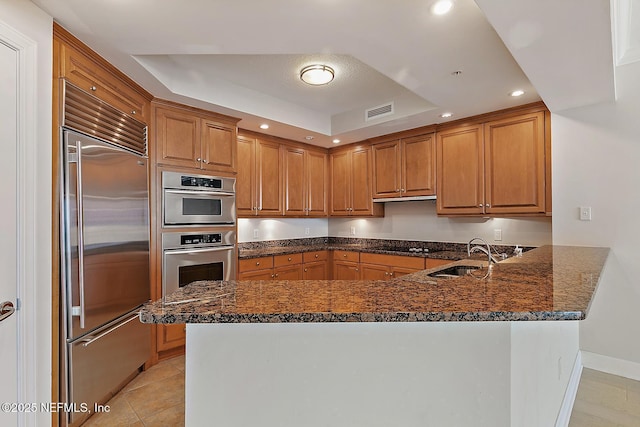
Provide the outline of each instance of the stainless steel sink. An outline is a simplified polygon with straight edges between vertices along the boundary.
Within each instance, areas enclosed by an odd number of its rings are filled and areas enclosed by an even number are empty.
[[[471,273],[471,272],[480,268],[479,266],[459,265],[454,265],[456,266],[446,267],[428,274],[428,276],[432,277],[443,278],[453,278],[463,276]]]

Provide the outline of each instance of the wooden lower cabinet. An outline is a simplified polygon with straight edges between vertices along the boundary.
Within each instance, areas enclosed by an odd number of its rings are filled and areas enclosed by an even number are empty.
[[[386,280],[417,272],[425,269],[425,258],[382,254],[360,253],[360,262],[361,278],[364,280]]]
[[[328,251],[316,251],[314,252],[271,256],[249,259],[244,259],[239,261],[238,280],[328,280]]]
[[[158,333],[157,346],[157,351],[162,352],[174,349],[185,345],[185,338],[186,324],[160,324],[157,329]]]
[[[360,252],[343,251],[337,250],[333,252],[333,280],[360,280]]]
[[[309,252],[303,253],[303,280],[327,280],[330,278],[329,273],[329,251],[315,251],[313,252]]]
[[[425,269],[429,269],[444,265],[449,264],[456,261],[452,260],[440,259],[426,258],[426,260]]]

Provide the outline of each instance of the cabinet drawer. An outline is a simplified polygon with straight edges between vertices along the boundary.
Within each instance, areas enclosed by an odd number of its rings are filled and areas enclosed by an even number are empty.
[[[273,268],[273,257],[271,256],[256,258],[239,260],[239,272],[252,271],[258,270],[269,269]]]
[[[397,267],[401,267],[421,270],[425,268],[425,259],[421,257],[415,257],[396,255],[377,254],[369,253],[361,253],[360,257],[360,261],[364,263]]]
[[[99,98],[114,107],[144,123],[149,123],[150,113],[150,103],[140,94],[112,75],[88,57],[68,46],[63,46],[62,71],[63,77],[83,90]]]
[[[298,264],[302,264],[302,253],[293,254],[283,255],[274,256],[274,266],[277,267]]]
[[[327,260],[328,256],[328,251],[314,251],[312,252],[307,252],[303,253],[303,262],[305,263],[318,261]]]
[[[336,260],[348,261],[355,262],[359,262],[360,260],[360,253],[358,252],[346,251],[336,250],[333,255],[333,259]]]

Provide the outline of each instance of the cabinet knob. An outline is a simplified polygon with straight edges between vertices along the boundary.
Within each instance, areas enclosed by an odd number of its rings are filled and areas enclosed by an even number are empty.
[[[132,110],[131,113],[132,115],[136,115],[137,111],[136,113],[136,110]]]
[[[347,255],[348,254],[343,254],[343,258],[344,256],[346,259]]]
[[[278,276],[278,274],[275,274],[276,279]]]
[[[260,262],[256,262],[256,266],[259,266],[260,264]]]
[[[388,276],[390,274],[387,272],[385,272],[385,276]]]
[[[308,271],[306,267],[304,270],[304,272],[307,272]]]
[[[485,204],[485,207],[489,207],[487,208],[491,207],[490,204]]]
[[[203,163],[208,164],[209,164],[209,161],[205,159],[204,158]]]
[[[400,189],[398,188],[394,191],[399,192],[400,192]]]
[[[271,277],[272,278],[276,277],[272,274]],[[276,276],[277,276],[277,275],[276,274]]]
[[[92,91],[96,91],[97,89],[97,87],[95,86],[91,86],[90,89]]]
[[[406,192],[406,191],[403,187],[401,190],[402,192]]]
[[[315,254],[315,258],[318,258],[320,256],[317,254]]]
[[[483,204],[479,204],[479,207],[482,208],[483,206]]]
[[[288,257],[288,261],[291,261],[293,259],[290,257]]]
[[[201,158],[199,158],[195,159],[199,162],[201,162]]]

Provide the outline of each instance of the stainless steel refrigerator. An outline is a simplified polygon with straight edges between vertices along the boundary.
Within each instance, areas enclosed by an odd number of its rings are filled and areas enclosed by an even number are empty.
[[[140,306],[150,299],[149,259],[149,210],[147,157],[71,130],[64,129],[63,134],[62,158],[61,255],[61,389],[62,398],[73,409],[66,412],[63,424],[77,425],[85,419],[96,403],[103,403],[136,373],[150,356],[150,327],[139,322],[138,313]]]

